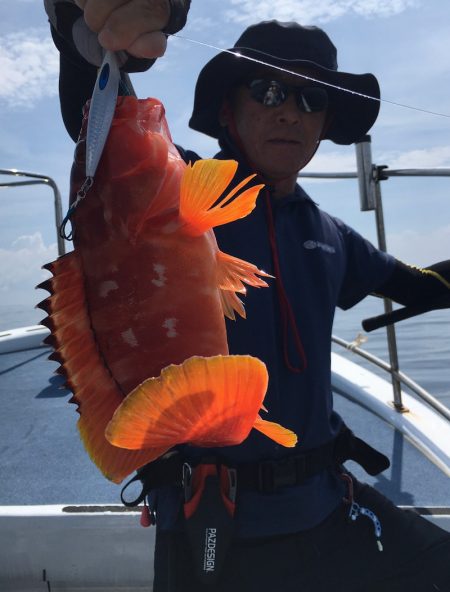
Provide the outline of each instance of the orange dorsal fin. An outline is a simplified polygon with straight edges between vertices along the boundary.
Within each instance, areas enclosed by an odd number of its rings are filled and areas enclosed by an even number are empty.
[[[254,428],[279,444],[286,447],[295,447],[297,443],[298,439],[295,433],[280,425],[280,424],[265,420],[258,416],[254,423]]]
[[[107,478],[117,483],[138,468],[162,455],[168,449],[164,448],[132,452],[113,447],[105,438],[104,431],[115,410],[122,402],[124,397],[106,367],[98,351],[84,298],[83,279],[81,260],[76,252],[71,252],[46,267],[55,276],[45,284],[45,288],[50,292],[50,296],[40,305],[49,315],[45,323],[52,330],[52,344],[56,350],[54,356],[61,364],[62,372],[66,378],[66,383],[74,395],[71,401],[77,404],[80,415],[78,426],[82,441],[90,457]]]
[[[172,365],[165,368],[159,377],[147,380],[130,393],[115,413],[106,431],[106,436],[113,445],[135,450],[152,447],[171,447],[177,444],[186,443],[204,447],[237,445],[247,437],[254,424],[266,392],[268,377],[265,365],[259,359],[249,356],[216,356],[208,358],[193,356],[180,365]]]
[[[224,315],[235,321],[235,312],[245,319],[245,310],[243,304],[234,292],[245,294],[246,290],[245,284],[255,287],[268,287],[268,284],[259,276],[266,277],[273,277],[258,268],[254,265],[243,260],[224,253],[218,250],[216,255],[217,267],[217,276],[218,286],[221,292],[221,299]]]
[[[233,160],[204,159],[188,165],[184,172],[180,189],[180,204],[179,215],[184,224],[183,228],[186,233],[194,236],[199,235],[216,226],[222,225],[247,216],[254,208],[258,194],[263,185],[257,185],[247,189],[236,195],[256,175],[251,175],[245,179],[226,195],[222,197],[234,176],[239,165]]]

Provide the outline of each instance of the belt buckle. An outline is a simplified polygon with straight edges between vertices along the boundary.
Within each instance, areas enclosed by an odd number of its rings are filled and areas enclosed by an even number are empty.
[[[296,459],[292,458],[287,458],[274,461],[266,461],[259,464],[258,475],[258,484],[260,491],[267,493],[272,493],[282,487],[295,485],[298,484]]]

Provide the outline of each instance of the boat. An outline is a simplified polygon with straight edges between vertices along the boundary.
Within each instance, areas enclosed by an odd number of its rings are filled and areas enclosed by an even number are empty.
[[[128,508],[119,503],[119,488],[104,479],[85,453],[77,432],[73,406],[66,404],[70,395],[56,371],[56,363],[48,361],[49,348],[41,343],[49,332],[43,325],[33,325],[0,332],[0,460],[1,464],[0,511],[0,589],[5,592],[102,592],[142,592],[151,590],[153,577],[152,559],[155,529],[139,527],[141,507]],[[347,467],[359,478],[373,485],[398,505],[419,513],[450,532],[450,410],[399,369],[395,328],[388,328],[389,363],[360,348],[360,344],[333,336],[334,347],[342,350],[332,352],[332,384],[336,409],[355,432],[391,459],[391,469],[376,477],[368,477],[359,466],[350,462]],[[392,170],[374,165],[371,157],[370,138],[366,137],[356,145],[357,172],[308,175],[332,178],[353,178],[358,179],[362,208],[375,210],[380,249],[385,242],[380,183],[391,176],[428,175],[450,176],[450,169],[420,170]],[[0,170],[0,175],[14,175],[14,180],[7,185],[45,183],[54,190],[56,229],[61,223],[61,201],[56,185],[50,177],[12,170]],[[59,254],[64,254],[64,244],[58,239]],[[385,312],[390,313],[393,305],[386,301]]]

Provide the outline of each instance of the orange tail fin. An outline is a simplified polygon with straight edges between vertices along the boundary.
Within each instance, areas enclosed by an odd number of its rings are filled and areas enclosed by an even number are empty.
[[[255,422],[266,391],[268,379],[266,367],[261,361],[250,356],[218,356],[207,358],[195,356],[178,365],[170,365],[162,371],[160,377],[147,380],[130,393],[116,412],[106,431],[106,436],[113,445],[135,450],[152,447],[171,447],[177,444],[188,443],[203,447],[237,445],[247,437]]]
[[[237,162],[233,160],[224,161],[212,159],[206,159],[195,162],[193,166],[189,165],[185,169],[180,188],[180,217],[185,224],[184,229],[187,234],[199,235],[216,226],[222,225],[246,216],[254,209],[257,196],[263,185],[257,185],[247,189],[232,199],[255,175],[246,178],[224,197],[220,199],[222,195],[229,185],[237,170]]]
[[[113,447],[105,438],[104,431],[114,412],[123,400],[123,396],[100,357],[92,331],[84,297],[82,269],[78,255],[72,252],[45,267],[55,274],[53,278],[42,285],[51,293],[50,297],[43,301],[40,305],[50,316],[43,322],[53,331],[49,341],[55,348],[55,353],[51,357],[61,362],[63,373],[67,379],[67,384],[74,394],[72,401],[77,404],[80,415],[78,426],[82,440],[91,458],[108,479],[118,483],[139,467],[162,455],[168,447],[132,452]]]

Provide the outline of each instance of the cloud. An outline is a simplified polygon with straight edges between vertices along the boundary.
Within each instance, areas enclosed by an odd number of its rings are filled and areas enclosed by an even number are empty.
[[[0,38],[0,70],[1,74],[0,97],[0,102],[11,108],[33,107],[36,102],[42,98],[56,95],[58,91],[57,76],[58,78],[59,62],[58,53],[49,35],[47,30],[30,29],[26,31],[8,34]]]
[[[342,148],[343,151],[335,150],[320,152],[316,154],[310,164],[305,167],[304,172],[351,172],[356,170],[356,157],[353,147]]]
[[[388,162],[391,169],[404,168],[445,168],[450,167],[450,145],[438,146],[430,148],[412,150],[400,153],[398,152],[387,152],[382,155],[380,160]]]
[[[305,23],[329,22],[350,13],[366,17],[389,17],[419,5],[419,0],[342,0],[338,1],[328,0],[279,0],[275,2],[271,0],[231,0],[230,5],[238,7],[225,11],[226,17],[233,22],[242,23],[253,23],[258,20],[277,19],[281,21],[286,20],[298,20]]]
[[[335,182],[337,179],[311,178],[303,176],[310,173],[314,174],[319,173],[349,173],[356,172],[356,158],[354,149],[351,147],[338,150],[333,150],[318,152],[307,166],[300,172],[300,182],[303,186],[308,183],[326,183]]]
[[[190,31],[195,32],[209,31],[215,24],[214,20],[210,17],[206,16],[195,16],[189,19],[186,26],[183,31],[182,36],[185,31],[187,36]]]
[[[37,232],[32,235],[24,235],[19,237],[7,248],[0,249],[0,295],[3,304],[29,303],[34,304],[45,298],[45,292],[35,292],[34,287],[51,276],[47,271],[41,269],[42,265],[57,259],[57,244],[45,245],[41,233]]]
[[[405,230],[401,232],[389,234],[387,238],[388,250],[394,256],[408,263],[422,266],[426,266],[438,261],[448,259],[448,245],[450,245],[450,225],[435,228],[432,232],[428,231]]]
[[[388,165],[390,169],[404,169],[419,168],[423,169],[438,168],[450,168],[450,145],[445,145],[421,149],[414,149],[407,151],[385,151],[373,157],[375,162],[382,162]],[[302,172],[300,176],[304,173],[327,173],[336,172],[341,173],[356,172],[357,168],[356,157],[355,152],[353,148],[343,148],[342,150],[326,151],[316,154],[312,161]],[[321,181],[328,181],[330,180],[315,179],[314,182]],[[306,177],[304,181],[312,181]]]

